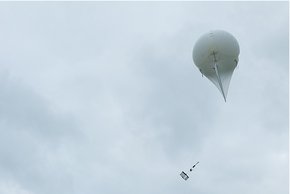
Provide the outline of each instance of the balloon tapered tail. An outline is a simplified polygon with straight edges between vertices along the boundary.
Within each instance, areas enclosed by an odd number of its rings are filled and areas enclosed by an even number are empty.
[[[223,87],[220,76],[218,71],[218,67],[216,63],[214,65],[215,72],[218,80],[218,83],[220,88],[225,101],[226,103],[226,98]]]

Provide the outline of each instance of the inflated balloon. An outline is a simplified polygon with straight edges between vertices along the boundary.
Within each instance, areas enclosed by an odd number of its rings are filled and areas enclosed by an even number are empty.
[[[220,30],[216,30],[205,34],[199,38],[194,47],[192,55],[195,65],[199,68],[200,72],[212,82],[219,90],[222,94],[225,101],[227,95],[230,82],[233,72],[236,67],[238,63],[239,58],[239,45],[236,39],[229,33],[225,31]]]

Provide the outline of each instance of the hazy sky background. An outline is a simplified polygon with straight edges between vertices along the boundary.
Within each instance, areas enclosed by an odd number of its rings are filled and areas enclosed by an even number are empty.
[[[288,118],[288,28],[288,2],[97,2],[0,2],[0,194],[7,194],[187,194],[288,194]],[[233,75],[226,104],[217,88],[199,72],[192,62],[191,53],[195,42],[202,34],[215,29],[223,29],[234,35],[239,42],[241,50],[239,64]],[[197,161],[201,161],[185,182],[179,175],[182,170],[187,171]]]

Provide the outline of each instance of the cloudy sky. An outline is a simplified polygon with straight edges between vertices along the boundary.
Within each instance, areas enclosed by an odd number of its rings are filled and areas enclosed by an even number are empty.
[[[246,194],[288,194],[288,137],[288,31],[288,2],[123,2],[0,2],[0,194],[11,194],[177,194]],[[193,63],[191,53],[195,42],[202,34],[214,29],[223,29],[234,35],[240,44],[240,60],[232,78],[226,103],[216,87],[201,75]],[[187,182],[178,175],[182,170],[187,171],[197,161],[201,161]]]

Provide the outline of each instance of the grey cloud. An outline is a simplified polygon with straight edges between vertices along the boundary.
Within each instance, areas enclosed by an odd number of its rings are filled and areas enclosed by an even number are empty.
[[[60,173],[57,178],[52,178],[60,171],[59,167],[55,167],[53,163],[58,160],[60,166],[63,155],[63,143],[68,145],[76,139],[74,138],[77,134],[81,139],[81,134],[77,130],[77,124],[72,117],[55,113],[47,102],[40,96],[24,84],[17,81],[13,81],[11,77],[6,73],[2,73],[0,83],[1,92],[0,99],[1,103],[0,108],[0,118],[1,146],[0,170],[2,175],[1,179],[8,180],[12,180],[19,184],[19,188],[24,187],[23,193],[26,193],[25,188],[35,192],[36,185],[53,189],[52,179],[56,185],[56,181],[65,182],[68,180],[67,174]],[[59,190],[60,185],[55,188]],[[60,169],[63,173],[64,168]]]
[[[125,2],[1,2],[0,23],[3,28],[0,32],[1,71],[9,71],[9,77],[1,73],[0,84],[1,147],[0,168],[0,191],[24,193],[86,193],[193,193],[286,193],[288,189],[288,30],[288,3],[284,2]],[[212,29],[223,29],[229,31],[239,40],[241,51],[239,66],[234,73],[228,95],[228,102],[224,103],[219,91],[206,79],[202,77],[190,58],[193,44],[201,34]],[[193,162],[199,160],[201,165],[190,175],[189,181],[185,182],[179,177],[180,171],[189,169]]]

